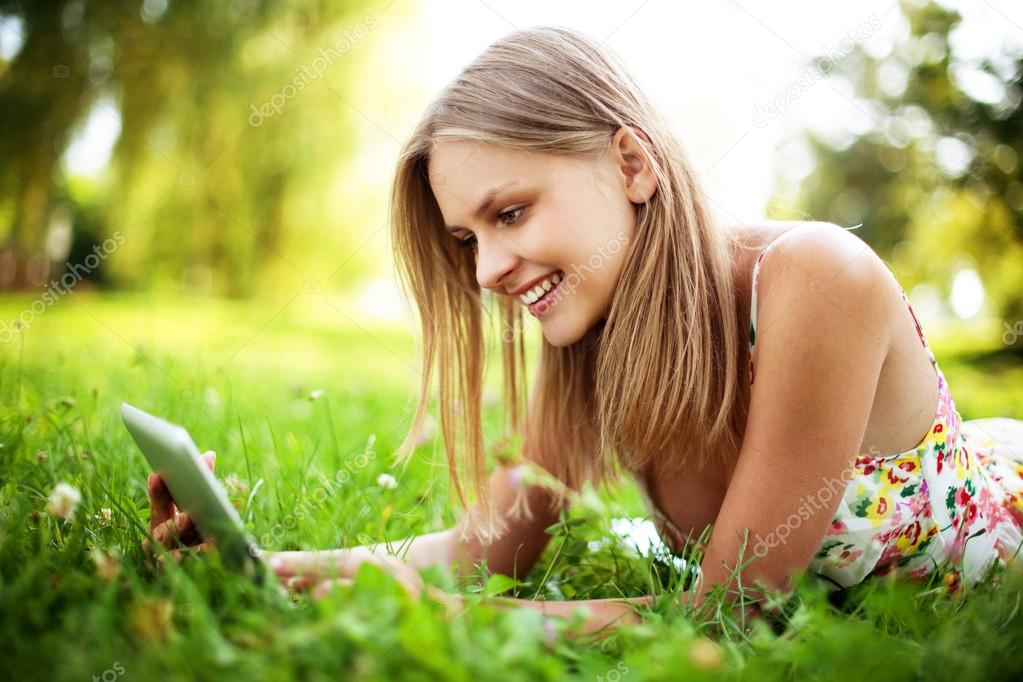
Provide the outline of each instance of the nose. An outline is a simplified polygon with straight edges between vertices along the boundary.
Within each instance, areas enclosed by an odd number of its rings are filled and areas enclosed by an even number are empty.
[[[500,289],[503,293],[503,286],[507,284],[507,276],[517,265],[519,258],[506,242],[502,235],[494,235],[486,240],[477,238],[476,268],[477,280],[481,287],[494,290]]]

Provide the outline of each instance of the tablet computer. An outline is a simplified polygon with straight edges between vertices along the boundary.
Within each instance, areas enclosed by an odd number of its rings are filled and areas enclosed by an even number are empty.
[[[121,413],[124,424],[155,473],[159,474],[167,486],[179,510],[188,513],[204,539],[215,538],[223,563],[232,568],[242,570],[260,583],[271,572],[262,557],[262,552],[255,541],[246,531],[237,510],[232,506],[223,487],[203,461],[197,447],[185,429],[147,413],[126,403],[121,404]]]

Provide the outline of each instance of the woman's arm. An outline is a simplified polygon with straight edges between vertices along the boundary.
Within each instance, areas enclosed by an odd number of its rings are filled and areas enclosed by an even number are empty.
[[[695,601],[700,602],[714,582],[726,583],[735,569],[746,531],[748,544],[742,561],[757,556],[741,574],[744,589],[759,581],[771,589],[790,590],[792,573],[807,570],[832,520],[848,482],[855,476],[855,459],[861,448],[878,378],[889,347],[888,321],[892,312],[884,290],[889,276],[882,261],[862,250],[870,248],[840,232],[805,231],[780,243],[761,274],[761,283],[769,286],[757,316],[765,322],[757,337],[757,370],[743,444],[702,565],[704,584]]]
[[[654,599],[651,595],[642,597],[561,601],[532,600],[503,597],[493,598],[496,604],[513,608],[526,608],[537,611],[547,617],[569,618],[578,610],[583,610],[586,616],[581,634],[594,634],[601,631],[641,622],[641,616],[637,613],[636,608],[651,605]]]
[[[372,563],[389,572],[414,595],[427,588],[432,597],[445,604],[452,615],[462,608],[462,600],[456,595],[450,595],[425,586],[419,574],[420,570],[437,565],[450,567],[454,562],[463,573],[471,572],[483,561],[491,573],[503,573],[514,577],[527,575],[549,541],[545,529],[557,521],[558,512],[551,509],[549,491],[540,486],[523,484],[511,467],[500,467],[489,480],[491,499],[507,525],[503,534],[485,543],[467,532],[466,520],[451,528],[395,541],[338,549],[314,551],[263,551],[271,566],[283,583],[295,589],[313,589],[319,595],[335,583],[351,581],[361,563]],[[592,633],[640,620],[634,607],[650,605],[653,597],[645,596],[628,599],[600,599],[569,601],[542,601],[497,597],[492,601],[505,608],[529,608],[549,617],[569,617],[580,608],[587,613],[583,633]],[[151,535],[167,548],[200,543],[201,539],[186,514],[177,513],[169,493],[158,475],[150,476],[149,489],[152,508]],[[523,493],[532,517],[510,513]],[[214,453],[205,453],[204,458],[211,471],[214,466]],[[180,550],[175,549],[173,555],[180,556]]]
[[[551,508],[551,492],[537,485],[525,485],[511,468],[502,466],[489,479],[489,490],[496,512],[506,525],[503,532],[486,542],[468,531],[468,519],[483,514],[479,507],[471,508],[465,520],[452,528],[395,541],[332,550],[266,552],[271,567],[284,583],[298,589],[327,589],[331,581],[345,582],[353,577],[361,563],[370,562],[389,570],[414,594],[424,588],[418,571],[438,564],[449,569],[453,564],[460,575],[470,574],[483,562],[490,573],[501,573],[516,577],[525,576],[530,570],[550,539],[544,530],[558,519],[557,511]],[[511,513],[524,494],[531,516]]]

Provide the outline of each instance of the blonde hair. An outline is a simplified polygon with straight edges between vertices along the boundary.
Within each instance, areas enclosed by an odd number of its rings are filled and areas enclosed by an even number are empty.
[[[481,420],[481,395],[486,356],[483,326],[484,298],[475,277],[475,256],[449,236],[428,180],[429,153],[439,141],[468,140],[522,150],[591,157],[605,149],[618,128],[640,129],[648,140],[629,131],[641,146],[657,177],[657,190],[648,202],[637,206],[636,232],[624,255],[621,276],[607,317],[570,346],[556,348],[542,339],[536,389],[524,410],[526,345],[522,335],[501,336],[505,437],[521,435],[523,452],[571,490],[616,479],[615,460],[630,471],[670,474],[690,465],[701,466],[740,442],[745,423],[745,332],[740,328],[732,279],[731,234],[715,228],[692,167],[679,143],[613,52],[572,29],[544,26],[515,31],[490,45],[451,82],[430,105],[401,152],[392,191],[391,218],[396,269],[417,306],[422,328],[423,372],[418,405],[399,456],[409,457],[426,415],[435,369],[438,381],[440,425],[453,486],[462,505],[468,507],[466,488],[469,483],[487,509],[486,462]],[[495,296],[503,329],[523,329],[523,306],[508,296]],[[500,525],[489,512],[491,531]]]

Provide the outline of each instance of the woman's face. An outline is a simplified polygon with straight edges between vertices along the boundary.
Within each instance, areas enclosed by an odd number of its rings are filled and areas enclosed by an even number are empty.
[[[540,322],[545,339],[556,347],[576,342],[608,313],[635,228],[635,204],[648,200],[657,186],[652,173],[638,153],[639,146],[621,129],[600,157],[589,159],[516,150],[470,141],[447,141],[436,144],[429,162],[429,182],[452,239],[458,239],[475,254],[477,280],[481,286],[500,296],[511,296]],[[518,294],[529,284],[531,305]],[[543,298],[531,298],[542,291]]]

